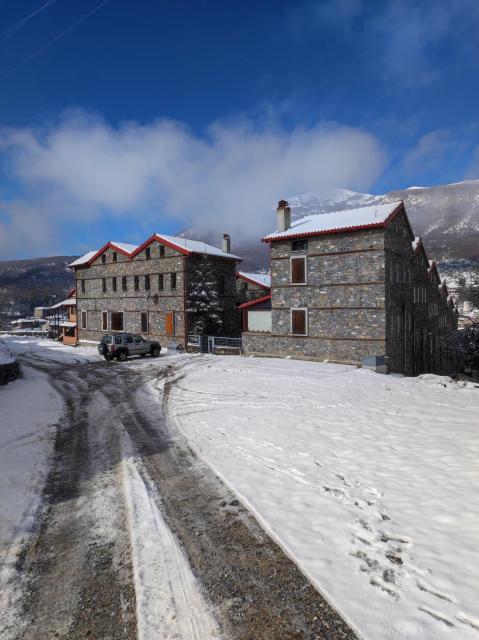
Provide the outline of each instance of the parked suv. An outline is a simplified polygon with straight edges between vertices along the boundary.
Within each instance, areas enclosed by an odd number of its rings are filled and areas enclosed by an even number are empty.
[[[99,353],[107,360],[111,360],[116,357],[120,361],[125,361],[129,356],[138,355],[142,357],[149,354],[153,357],[159,357],[161,350],[161,345],[156,341],[147,340],[140,335],[128,333],[118,333],[103,336],[98,347]]]

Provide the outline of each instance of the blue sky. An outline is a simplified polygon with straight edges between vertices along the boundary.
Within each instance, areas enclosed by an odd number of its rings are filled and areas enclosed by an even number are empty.
[[[174,232],[189,225],[220,236],[224,229],[243,237],[258,237],[273,225],[272,208],[280,197],[339,186],[376,193],[412,185],[431,185],[479,177],[479,3],[475,0],[334,0],[303,2],[203,1],[51,0],[0,1],[0,258],[76,252],[99,246],[107,240],[139,241],[154,231]]]

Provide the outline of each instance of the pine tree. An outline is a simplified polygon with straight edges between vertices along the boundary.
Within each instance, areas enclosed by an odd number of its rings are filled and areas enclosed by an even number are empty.
[[[215,271],[211,263],[205,254],[199,261],[195,273],[191,275],[189,290],[187,301],[187,311],[189,314],[189,327],[192,334],[202,334],[217,335],[222,333],[223,327],[223,306],[218,293],[218,284]]]

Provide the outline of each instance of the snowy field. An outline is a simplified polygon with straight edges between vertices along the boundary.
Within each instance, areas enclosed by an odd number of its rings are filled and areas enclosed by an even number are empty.
[[[414,378],[383,376],[364,370],[339,365],[260,358],[206,357],[196,360],[171,392],[171,412],[194,446],[257,515],[264,526],[361,635],[369,640],[406,640],[479,639],[479,389],[470,383],[454,383],[449,379],[431,375]]]

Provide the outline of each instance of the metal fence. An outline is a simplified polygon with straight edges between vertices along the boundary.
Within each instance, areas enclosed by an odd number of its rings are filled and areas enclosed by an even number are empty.
[[[192,345],[198,346],[200,353],[214,353],[216,348],[232,348],[241,350],[242,346],[242,338],[234,338],[203,335],[188,335],[188,343]]]

